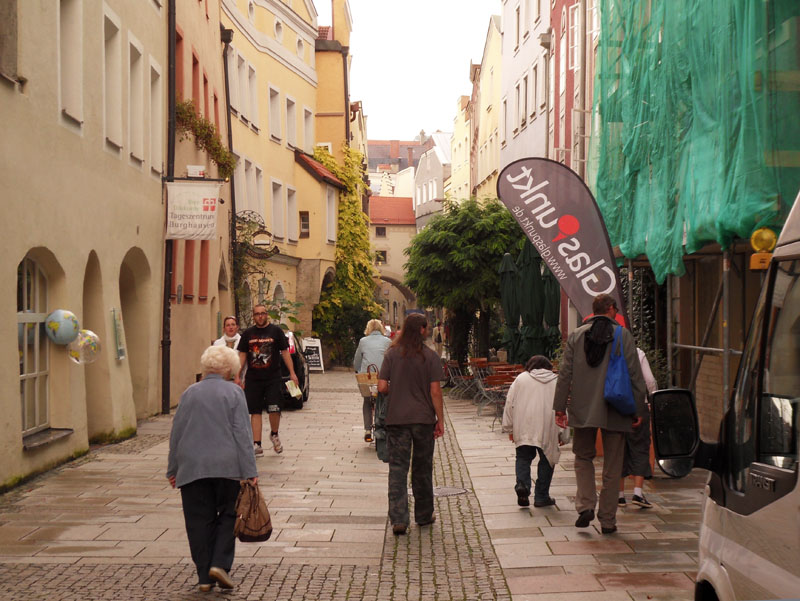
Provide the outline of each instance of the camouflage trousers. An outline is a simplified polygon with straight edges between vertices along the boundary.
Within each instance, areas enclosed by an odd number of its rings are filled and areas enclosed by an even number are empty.
[[[434,507],[433,488],[433,457],[434,447],[433,424],[387,425],[387,442],[389,470],[388,485],[389,517],[392,524],[409,524],[408,494],[408,470],[411,462],[411,481],[415,504],[415,521],[422,524],[429,523],[433,516]]]

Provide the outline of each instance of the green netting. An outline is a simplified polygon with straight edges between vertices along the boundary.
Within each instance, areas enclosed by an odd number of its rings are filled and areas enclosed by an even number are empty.
[[[683,275],[682,257],[715,240],[726,248],[734,238],[748,238],[755,228],[765,225],[780,228],[800,186],[800,2],[796,0],[600,0],[601,29],[598,48],[595,91],[595,117],[591,173],[595,173],[594,189],[612,241],[627,258],[646,254],[659,283],[669,274]]]

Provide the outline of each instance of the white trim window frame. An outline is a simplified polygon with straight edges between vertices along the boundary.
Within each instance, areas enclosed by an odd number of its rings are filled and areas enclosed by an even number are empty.
[[[83,25],[83,0],[60,0],[59,5],[58,44],[59,102],[61,116],[65,123],[80,128],[83,124],[83,40],[84,36]]]
[[[163,102],[164,96],[160,65],[151,54],[149,58],[149,128],[150,132],[149,141],[149,157],[152,174],[160,175],[163,171],[163,141],[164,137],[163,122]]]
[[[286,142],[287,146],[293,149],[297,147],[297,105],[296,100],[288,95],[285,96],[286,116]]]
[[[237,52],[234,46],[230,45],[228,47],[226,59],[228,64],[228,75],[229,79],[228,86],[230,98],[230,103],[229,108],[237,117],[239,112],[238,89],[238,74],[236,56],[237,58]]]
[[[314,123],[314,115],[313,111],[310,107],[304,106],[303,109],[304,135],[304,149],[308,154],[313,154],[315,138]]]
[[[326,235],[328,243],[335,243],[338,217],[336,209],[336,189],[328,185],[326,188]]]
[[[568,12],[568,45],[569,69],[574,72],[578,72],[580,68],[581,28],[580,23],[581,12],[580,14],[581,4],[577,3],[569,7]]]
[[[120,155],[123,143],[122,116],[122,43],[121,22],[118,16],[104,4],[103,32],[104,36],[103,60],[104,68],[103,76],[104,102],[104,135],[106,148]]]
[[[275,239],[283,240],[285,236],[285,198],[284,187],[281,181],[271,178],[270,200],[272,208],[272,234]]]
[[[129,155],[131,159],[131,164],[140,167],[144,164],[145,117],[144,106],[144,89],[145,55],[142,44],[128,31],[128,127]]]
[[[276,142],[281,142],[281,114],[280,89],[268,83],[269,109],[269,134],[271,139]]]
[[[299,214],[297,200],[297,191],[294,187],[287,186],[286,198],[287,200],[287,208],[286,212],[287,220],[287,237],[290,242],[297,242],[299,238]]]
[[[258,131],[259,127],[258,94],[258,79],[256,70],[253,64],[248,62],[247,67],[249,95],[249,119],[252,128]]]

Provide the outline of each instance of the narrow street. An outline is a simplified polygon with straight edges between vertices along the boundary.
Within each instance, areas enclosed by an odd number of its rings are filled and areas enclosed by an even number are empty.
[[[704,473],[696,472],[684,480],[669,480],[659,472],[644,487],[653,509],[623,508],[618,513],[619,534],[602,536],[597,521],[584,531],[574,528],[572,453],[564,452],[550,491],[558,505],[541,509],[517,507],[514,491],[514,448],[490,414],[478,417],[471,401],[446,398],[447,429],[436,451],[437,522],[431,527],[411,527],[408,536],[394,537],[387,522],[386,466],[361,439],[361,401],[351,372],[335,371],[312,376],[312,395],[304,410],[285,414],[280,429],[285,452],[279,456],[267,450],[259,461],[260,483],[268,501],[275,530],[268,543],[238,544],[232,575],[238,586],[232,593],[199,593],[186,539],[178,492],[170,488],[164,476],[171,418],[158,417],[140,423],[138,437],[122,443],[99,448],[0,497],[0,576],[4,584],[2,598],[17,601],[159,600],[217,598],[252,600],[507,600],[678,600],[692,597]]]

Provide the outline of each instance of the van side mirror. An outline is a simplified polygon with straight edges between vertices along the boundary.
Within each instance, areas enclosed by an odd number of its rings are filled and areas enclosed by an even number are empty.
[[[677,478],[686,476],[695,465],[695,455],[700,444],[697,412],[691,391],[684,389],[666,389],[654,392],[651,399],[652,407],[653,441],[655,455],[660,469],[669,476]]]

